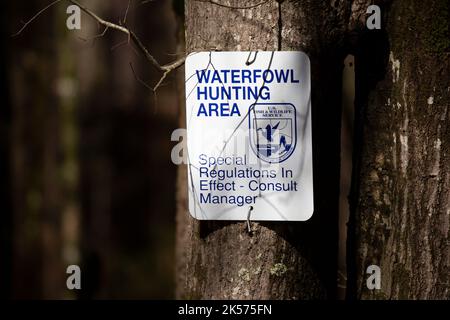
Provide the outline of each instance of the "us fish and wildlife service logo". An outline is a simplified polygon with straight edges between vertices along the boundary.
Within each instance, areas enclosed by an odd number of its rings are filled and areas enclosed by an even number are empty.
[[[252,105],[249,109],[249,120],[250,142],[252,149],[260,159],[269,163],[279,163],[284,161],[292,155],[296,146],[297,129],[296,112],[295,106],[289,103],[269,104],[258,103]]]

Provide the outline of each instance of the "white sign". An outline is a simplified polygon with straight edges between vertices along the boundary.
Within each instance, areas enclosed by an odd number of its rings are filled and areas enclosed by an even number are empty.
[[[189,55],[186,60],[186,101],[189,201],[189,211],[194,218],[204,220],[246,220],[250,213],[250,220],[281,220],[304,221],[313,215],[313,187],[311,125],[311,91],[309,58],[302,52],[277,52],[200,52]]]

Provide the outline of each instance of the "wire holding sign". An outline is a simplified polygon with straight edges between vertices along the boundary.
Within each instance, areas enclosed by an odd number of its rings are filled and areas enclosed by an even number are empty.
[[[253,220],[284,220],[301,221],[309,219],[313,213],[312,150],[311,135],[310,64],[307,55],[301,52],[259,52],[252,57],[252,63],[247,63],[252,52],[198,52],[188,56],[186,62],[186,99],[189,199],[189,211],[194,218],[205,220],[249,220],[249,211]]]

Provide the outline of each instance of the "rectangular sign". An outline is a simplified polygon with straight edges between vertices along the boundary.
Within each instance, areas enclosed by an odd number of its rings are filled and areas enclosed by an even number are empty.
[[[277,52],[200,52],[190,54],[186,60],[186,99],[189,206],[190,213],[194,218],[204,220],[246,220],[250,213],[250,220],[280,220],[305,221],[313,215],[313,177],[311,127],[311,91],[309,58],[302,52]]]

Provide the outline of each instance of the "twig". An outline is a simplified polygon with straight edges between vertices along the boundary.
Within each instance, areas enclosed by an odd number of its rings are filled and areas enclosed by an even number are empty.
[[[91,38],[86,39],[86,41],[92,41],[92,44],[94,44],[95,40],[99,38],[104,37],[109,28],[109,27],[106,26],[102,32],[96,35]]]
[[[184,64],[186,57],[184,56],[177,60],[165,65],[161,65],[150,53],[133,31],[124,26],[119,25],[103,19],[86,7],[75,0],[66,0],[69,2],[79,7],[84,12],[96,21],[100,25],[105,26],[103,32],[93,37],[93,39],[104,36],[109,29],[113,29],[126,34],[128,38],[127,41],[128,45],[132,41],[150,64],[158,71],[163,73],[160,79],[154,88],[148,87],[154,91],[160,87],[163,81],[164,81],[168,74]],[[62,1],[63,0],[55,0],[37,12],[32,18],[25,22],[21,29],[12,36],[15,37],[21,34],[28,26],[31,23],[52,6]],[[125,15],[123,21],[125,24],[130,6],[131,0],[129,0]],[[141,83],[143,81],[136,77]],[[136,75],[132,67],[132,71]]]
[[[165,71],[162,76],[153,89],[155,91],[160,87],[162,83],[170,72],[171,71]]]
[[[123,41],[114,45],[109,49],[112,51],[113,51],[122,46],[125,45],[129,44],[127,40]],[[131,45],[130,47],[134,49],[133,45],[132,47]]]
[[[148,89],[152,91],[154,91],[154,88],[151,88],[147,83],[137,76],[136,72],[135,71],[131,62],[129,64],[133,74],[136,80],[139,82]]]
[[[55,0],[39,11],[30,19],[26,22],[24,24],[20,30],[11,36],[14,37],[15,37],[21,34],[27,27],[27,26],[35,20],[43,13],[48,9],[54,5],[62,1],[63,0]]]
[[[111,22],[105,20],[101,18],[96,14],[89,9],[82,5],[76,0],[69,0],[72,4],[79,6],[84,12],[95,20],[100,24],[106,27],[125,33],[128,37],[128,42],[131,39],[138,48],[144,55],[148,62],[157,70],[164,73],[162,77],[165,78],[169,72],[173,71],[185,63],[186,57],[183,57],[177,60],[166,65],[160,65],[156,60],[150,53],[141,41],[134,32],[127,28]]]
[[[118,25],[103,19],[86,7],[82,5],[76,0],[67,0],[70,2],[80,7],[80,9],[99,23],[107,28],[114,29],[121,32],[126,34],[128,37],[128,42],[131,40],[144,55],[146,59],[154,68],[163,73],[162,77],[160,79],[154,89],[155,90],[159,87],[168,74],[179,67],[184,64],[185,60],[185,56],[175,61],[165,65],[160,65],[156,59],[152,56],[134,32],[123,26]]]
[[[75,0],[68,0],[72,3],[80,7],[80,9],[90,16],[100,24],[106,27],[117,30],[126,34],[128,38],[132,40],[144,54],[147,60],[159,71],[164,71],[156,60],[148,51],[137,36],[131,31],[125,27],[121,26],[105,20],[101,18],[96,14],[92,11]]]
[[[128,0],[127,8],[126,9],[123,20],[122,19],[122,24],[126,24],[127,16],[130,8],[131,0]]]

